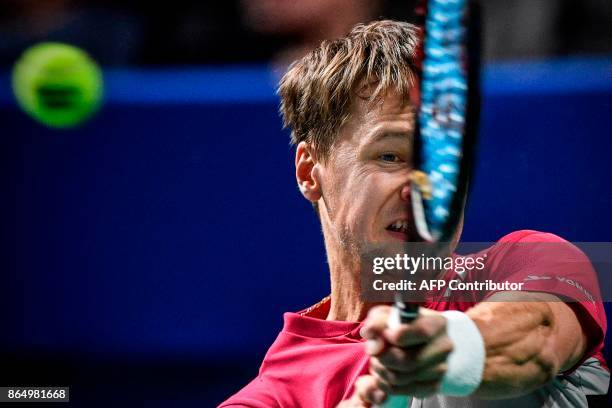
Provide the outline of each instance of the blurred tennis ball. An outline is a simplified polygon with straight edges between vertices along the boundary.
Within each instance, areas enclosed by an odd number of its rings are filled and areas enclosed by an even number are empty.
[[[12,75],[12,86],[17,102],[25,112],[38,121],[51,127],[60,128],[67,128],[78,125],[93,115],[100,106],[103,92],[103,82],[100,68],[88,54],[79,48],[67,44],[47,42],[35,45],[27,49],[15,64]]]

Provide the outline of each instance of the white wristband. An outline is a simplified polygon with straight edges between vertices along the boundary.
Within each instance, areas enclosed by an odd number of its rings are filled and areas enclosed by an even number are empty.
[[[442,313],[447,320],[447,333],[453,344],[453,350],[450,354],[447,360],[447,371],[443,378],[440,389],[441,394],[452,396],[467,396],[474,392],[480,385],[482,377],[486,355],[483,338],[476,324],[464,313],[457,311],[446,311]]]

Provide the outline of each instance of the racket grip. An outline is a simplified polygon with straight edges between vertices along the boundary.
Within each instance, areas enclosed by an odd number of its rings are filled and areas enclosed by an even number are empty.
[[[405,303],[402,299],[400,294],[396,292],[395,299],[395,303],[391,313],[389,317],[388,326],[390,327],[394,327],[400,324],[410,323],[415,320],[418,316],[419,312],[419,305],[416,303]]]

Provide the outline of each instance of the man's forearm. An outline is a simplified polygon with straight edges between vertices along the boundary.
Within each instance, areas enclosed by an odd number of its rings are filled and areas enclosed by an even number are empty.
[[[504,398],[521,395],[538,388],[552,380],[557,374],[572,367],[584,354],[587,342],[578,319],[571,308],[552,295],[537,293],[526,293],[507,292],[494,295],[489,302],[479,304],[467,312],[478,327],[483,337],[487,356],[485,363],[482,383],[474,395],[485,398]]]

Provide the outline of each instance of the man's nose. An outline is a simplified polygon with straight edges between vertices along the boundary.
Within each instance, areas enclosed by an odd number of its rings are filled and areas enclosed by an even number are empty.
[[[400,195],[403,201],[410,202],[411,198],[411,183],[410,181],[403,186],[402,187],[400,191]]]

